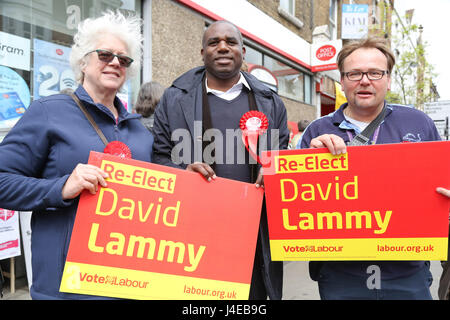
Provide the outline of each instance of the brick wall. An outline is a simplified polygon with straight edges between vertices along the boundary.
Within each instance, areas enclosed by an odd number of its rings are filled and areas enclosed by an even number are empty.
[[[167,87],[171,85],[173,81],[189,69],[203,64],[200,53],[202,37],[205,25],[205,17],[174,1],[162,0],[152,0],[152,80],[160,82],[163,86]],[[309,15],[311,7],[312,0],[296,0],[296,15],[304,24],[303,28],[299,29],[278,13],[279,0],[248,0],[255,6],[293,32],[311,43],[312,37],[312,32]],[[316,113],[316,107],[282,97],[287,110],[288,120],[297,122],[302,119],[314,120]]]
[[[311,3],[316,2],[316,0],[295,0],[295,17],[301,20],[304,24],[302,28],[300,29],[293,24],[278,13],[279,0],[248,0],[248,2],[252,4],[266,14],[272,18],[294,33],[298,35],[307,41],[311,43],[312,41],[312,25],[310,15],[311,17],[312,10]]]
[[[165,0],[152,0],[152,80],[160,82],[164,86],[169,87],[175,79],[185,72],[197,66],[203,65],[200,52],[201,48],[202,35],[204,30],[205,22],[201,16],[186,8],[174,2]]]

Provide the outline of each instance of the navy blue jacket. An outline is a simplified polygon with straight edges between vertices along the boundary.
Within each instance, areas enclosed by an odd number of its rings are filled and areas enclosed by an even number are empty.
[[[67,202],[62,199],[62,188],[72,171],[78,163],[87,163],[90,151],[102,152],[105,147],[94,129],[69,95],[58,94],[34,101],[23,116],[7,135],[0,145],[0,207],[20,211],[33,211],[31,224],[32,232],[32,286],[30,291],[32,299],[54,299],[63,298],[74,299],[93,298],[89,296],[59,293],[60,283],[77,208],[78,198]],[[151,134],[139,121],[140,115],[128,113],[116,96],[115,104],[118,108],[119,116],[117,124],[110,110],[100,104],[95,104],[81,85],[74,93],[84,102],[87,109],[109,141],[119,140],[128,145],[135,160],[150,161],[153,139]]]
[[[419,110],[403,106],[386,104],[387,110],[384,121],[380,124],[378,136],[375,142],[377,144],[383,144],[407,142],[414,142],[437,141],[441,139],[432,119]],[[348,261],[344,262],[310,262],[310,275],[313,280],[317,280],[320,270],[324,263],[333,269],[352,274],[367,277],[366,271],[368,266],[376,264],[381,267],[381,279],[392,279],[407,276],[416,272],[430,262],[423,261]],[[337,111],[313,121],[306,129],[297,145],[297,148],[309,148],[311,139],[324,134],[334,134],[343,138],[346,143],[350,141],[350,138],[361,132],[355,126],[347,121],[344,116],[343,111],[347,104],[346,102]],[[375,133],[369,141],[373,142]]]
[[[202,143],[202,80],[205,74],[205,67],[197,67],[184,74],[174,81],[171,87],[165,90],[164,94],[155,112],[155,120],[153,130],[155,141],[153,148],[153,161],[156,163],[179,168],[184,168],[195,161],[201,161]],[[272,139],[279,142],[278,149],[286,149],[289,138],[289,132],[287,126],[287,119],[285,107],[280,97],[250,74],[243,72],[245,78],[254,93],[257,108],[267,116],[269,125],[267,135],[268,147],[270,148]],[[282,283],[283,267],[282,262],[271,262],[265,206],[263,203],[263,208],[258,241],[262,247],[263,257],[262,272],[268,295],[273,300],[282,298]],[[183,139],[177,134],[179,128],[190,133],[190,141],[181,141],[186,145],[191,145],[190,155],[183,154],[181,158],[177,157],[172,158],[172,149]],[[271,129],[278,129],[279,137],[272,135]]]

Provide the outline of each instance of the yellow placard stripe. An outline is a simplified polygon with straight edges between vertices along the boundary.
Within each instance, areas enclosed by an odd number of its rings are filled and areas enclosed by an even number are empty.
[[[248,299],[250,285],[241,283],[214,280],[173,275],[102,266],[70,262],[66,262],[60,288],[60,291],[64,292],[132,299],[161,299],[184,300],[237,300]]]
[[[103,160],[101,164],[101,169],[108,173],[110,177],[106,180],[108,181],[124,185],[137,187],[157,191],[168,193],[172,194],[174,192],[176,180],[176,175],[170,173],[153,170],[141,167],[138,167],[106,160]]]
[[[330,153],[323,153],[319,154],[309,154],[285,155],[275,156],[275,163],[276,173],[282,173],[315,172],[342,171],[348,171],[348,153],[337,155],[333,155]]]
[[[320,239],[270,240],[271,256],[273,261],[308,261],[331,260],[439,260],[447,260],[448,237],[440,238],[391,238],[369,239]]]

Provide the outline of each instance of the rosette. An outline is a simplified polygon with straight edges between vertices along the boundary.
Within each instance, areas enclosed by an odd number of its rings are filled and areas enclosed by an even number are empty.
[[[107,144],[103,152],[104,153],[110,154],[122,158],[126,158],[131,159],[132,155],[130,150],[128,146],[124,143],[119,141],[112,141]]]
[[[249,153],[257,162],[261,164],[259,157],[257,154],[257,149],[258,137],[266,132],[268,128],[268,120],[264,113],[257,111],[249,111],[242,116],[240,120],[240,128],[242,132],[242,136],[243,142],[246,148]]]

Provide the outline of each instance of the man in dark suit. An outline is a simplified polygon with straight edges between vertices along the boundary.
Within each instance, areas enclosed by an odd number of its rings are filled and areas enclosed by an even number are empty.
[[[226,21],[217,21],[209,26],[204,32],[201,53],[205,65],[190,70],[174,81],[171,87],[166,90],[156,111],[153,131],[155,138],[153,153],[155,163],[181,168],[199,173],[212,182],[216,176],[252,183],[259,187],[263,184],[262,174],[260,168],[243,147],[239,125],[241,117],[250,110],[260,111],[267,117],[269,125],[267,132],[259,138],[267,140],[268,149],[286,149],[289,137],[285,107],[279,96],[249,74],[241,71],[245,50],[241,33],[237,27]],[[266,213],[263,205],[249,298],[254,299],[282,299],[283,262],[271,262]]]

